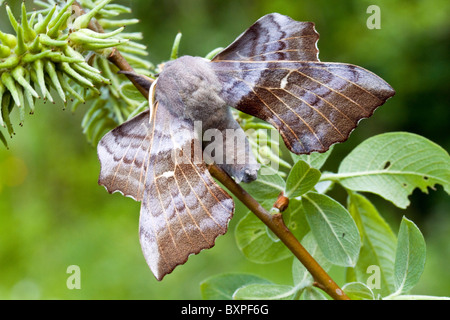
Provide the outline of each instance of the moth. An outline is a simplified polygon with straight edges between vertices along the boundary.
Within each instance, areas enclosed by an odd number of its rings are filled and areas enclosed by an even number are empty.
[[[326,152],[332,144],[345,141],[361,119],[370,117],[375,109],[395,94],[391,86],[378,76],[358,66],[342,63],[319,62],[317,44],[319,37],[313,22],[299,22],[277,12],[262,17],[210,61],[198,57],[184,56],[167,63],[155,82],[141,78],[150,91],[150,109],[129,120],[105,135],[98,145],[98,155],[101,165],[99,181],[110,193],[117,192],[141,202],[139,229],[140,241],[144,257],[155,277],[160,280],[178,265],[185,263],[190,255],[213,246],[217,237],[225,233],[234,210],[233,199],[212,178],[201,155],[209,141],[202,141],[201,133],[207,129],[215,129],[222,132],[232,128],[239,136],[244,134],[230,112],[231,107],[270,123],[280,134],[287,148],[295,154],[308,154],[315,151]],[[245,139],[237,154],[246,154],[244,162],[232,160],[219,166],[238,181],[250,182],[256,179],[259,166],[256,162]],[[195,122],[202,122],[202,132],[195,131]]]

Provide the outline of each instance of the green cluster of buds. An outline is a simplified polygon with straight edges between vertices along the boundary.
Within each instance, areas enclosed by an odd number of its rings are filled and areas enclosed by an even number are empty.
[[[74,0],[62,1],[49,0],[48,2],[34,1],[44,9],[30,13],[22,2],[20,22],[16,19],[10,7],[6,5],[6,12],[15,34],[0,32],[0,126],[5,128],[11,137],[14,133],[10,115],[15,108],[19,113],[19,125],[24,123],[26,112],[34,113],[37,98],[55,103],[54,92],[59,96],[66,108],[68,100],[73,101],[72,110],[81,104],[92,104],[83,122],[83,129],[93,143],[100,139],[102,134],[126,120],[136,109],[144,107],[142,99],[134,100],[123,96],[121,87],[128,83],[125,77],[117,74],[117,70],[107,59],[113,48],[118,48],[137,71],[151,76],[153,65],[139,57],[147,55],[146,47],[134,41],[142,39],[142,33],[123,33],[124,26],[137,23],[136,19],[116,19],[120,14],[131,12],[129,8],[115,4],[110,4],[111,0],[82,0],[74,5]],[[94,18],[103,30],[91,30],[89,24]],[[0,140],[7,145],[5,136],[0,128]],[[82,12],[78,4],[84,9]]]
[[[110,4],[111,0],[94,1],[90,0],[78,0],[83,8],[89,10],[87,14],[80,16],[74,23],[79,30],[70,34],[71,45],[80,51],[96,52],[90,59],[92,66],[98,70],[111,81],[111,85],[100,87],[101,94],[100,99],[92,93],[83,99],[76,99],[72,105],[72,111],[75,111],[78,106],[86,103],[90,106],[82,121],[83,132],[91,143],[95,145],[105,133],[148,108],[148,102],[129,81],[125,76],[118,74],[119,69],[107,60],[112,51],[111,47],[115,47],[134,69],[138,73],[153,77],[156,72],[153,64],[143,58],[148,55],[147,47],[137,42],[143,39],[142,32],[124,32],[124,27],[138,23],[138,19],[117,19],[122,14],[131,13],[131,9],[120,4]],[[94,18],[102,28],[102,33],[95,32],[87,28],[89,23]]]

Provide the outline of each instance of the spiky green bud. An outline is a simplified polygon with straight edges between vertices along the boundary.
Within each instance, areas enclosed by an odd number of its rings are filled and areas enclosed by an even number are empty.
[[[0,44],[0,59],[2,59],[10,56],[11,54],[11,48],[7,46]]]
[[[17,38],[13,35],[5,33],[4,33],[0,31],[0,41],[5,45],[12,49],[16,47],[17,43]]]
[[[21,125],[25,119],[26,109],[33,114],[37,98],[45,101],[56,102],[50,92],[56,92],[66,106],[67,100],[74,100],[72,111],[82,103],[97,100],[100,93],[104,102],[96,107],[102,110],[86,116],[90,117],[83,125],[83,130],[93,143],[97,142],[103,133],[125,120],[141,106],[142,102],[123,98],[121,94],[122,83],[128,83],[126,77],[117,74],[115,68],[106,59],[113,47],[118,47],[137,71],[151,75],[154,68],[153,64],[139,57],[147,55],[146,47],[133,41],[142,39],[142,33],[123,33],[125,26],[139,21],[135,19],[116,19],[120,14],[129,13],[130,9],[120,5],[110,4],[111,0],[77,0],[85,9],[86,13],[82,14],[73,6],[74,0],[45,2],[37,0],[35,4],[42,6],[43,10],[28,13],[25,4],[21,5],[20,19],[16,19],[10,7],[6,6],[6,11],[15,34],[0,33],[0,126],[5,126],[9,134],[13,136],[14,130],[9,115],[18,108]],[[93,17],[104,29],[105,33],[97,33],[87,28]],[[4,144],[3,134],[0,129],[0,139]]]
[[[87,28],[90,22],[99,12],[102,9],[109,3],[112,1],[110,0],[103,0],[90,11],[87,13],[79,17],[75,20],[73,24],[73,28],[77,30],[85,28]]]

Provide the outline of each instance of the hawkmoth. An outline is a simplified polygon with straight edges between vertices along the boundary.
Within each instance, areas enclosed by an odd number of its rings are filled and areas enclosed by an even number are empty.
[[[150,90],[150,109],[138,115],[105,135],[98,145],[98,154],[101,165],[99,181],[110,193],[117,191],[142,203],[140,215],[140,241],[144,256],[155,277],[160,280],[178,265],[185,263],[189,255],[213,246],[217,236],[225,233],[234,210],[233,200],[212,178],[202,157],[195,157],[206,146],[199,132],[194,131],[194,122],[201,121],[205,129],[214,128],[222,132],[229,128],[243,134],[231,114],[229,106],[268,122],[278,130],[287,148],[295,154],[307,154],[314,151],[325,152],[332,144],[345,141],[361,119],[370,117],[376,108],[396,93],[383,79],[358,66],[342,63],[319,62],[317,43],[319,36],[312,22],[299,22],[276,12],[262,17],[210,61],[198,57],[184,56],[167,63]],[[238,181],[249,182],[256,179],[259,166],[253,158],[248,143],[244,143],[237,152],[246,154],[244,163],[235,161],[220,166]]]

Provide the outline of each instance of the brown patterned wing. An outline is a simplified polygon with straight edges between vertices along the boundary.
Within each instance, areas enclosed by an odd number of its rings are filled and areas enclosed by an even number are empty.
[[[287,147],[296,154],[310,153],[314,151],[325,152],[332,144],[345,141],[361,119],[370,117],[376,108],[384,103],[394,92],[386,82],[374,74],[358,66],[338,63],[306,62],[277,61],[269,62],[244,62],[223,61],[211,63],[223,85],[222,97],[230,105],[248,114],[255,116],[272,124],[280,133]]]
[[[257,21],[234,41],[234,42],[213,58],[213,61],[222,61],[226,60],[237,61],[275,61],[280,60],[303,61],[318,61],[318,52],[317,43],[319,36],[312,22],[302,22],[296,21],[287,16],[276,13],[272,13],[262,17]]]
[[[271,123],[280,133],[287,147],[296,154],[310,153],[314,151],[325,152],[332,144],[345,141],[361,119],[370,117],[378,106],[384,104],[387,99],[395,94],[394,90],[381,78],[363,68],[351,64],[319,62],[316,43],[318,36],[312,23],[297,22],[288,17],[277,14],[270,14],[260,19],[227,48],[213,59],[211,65],[223,86],[221,96],[232,107]]]
[[[144,189],[144,181],[148,163],[151,138],[152,135],[149,120],[149,111],[145,111],[105,135],[99,143],[97,149],[98,156],[101,164],[101,169],[98,183],[106,187],[107,191],[111,193],[119,192],[138,201],[142,201]]]
[[[189,121],[178,118],[162,106],[157,104],[153,113],[153,119],[149,122],[149,112],[145,112],[109,133],[99,145],[99,157],[102,165],[100,183],[106,186],[109,192],[116,190],[128,195],[136,195],[136,199],[142,200],[140,219],[140,242],[145,259],[156,278],[160,280],[177,266],[186,262],[190,254],[195,254],[214,245],[216,237],[225,233],[234,210],[233,199],[215,183],[202,160],[196,161],[196,149],[200,148],[201,156],[201,143],[197,143],[192,125]]]

